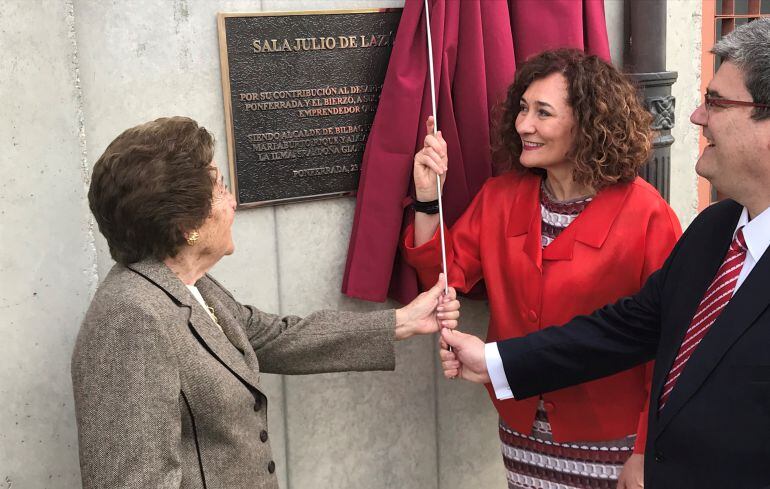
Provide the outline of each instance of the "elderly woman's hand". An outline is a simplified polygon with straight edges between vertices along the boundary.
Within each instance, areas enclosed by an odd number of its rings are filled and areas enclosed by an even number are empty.
[[[429,290],[421,294],[406,306],[396,310],[396,323],[395,336],[397,340],[405,339],[416,334],[428,334],[437,332],[441,328],[453,329],[457,327],[459,315],[460,303],[456,298],[456,292],[454,288],[449,288],[448,294],[444,295],[444,286],[445,282],[444,275],[441,274],[436,284]]]

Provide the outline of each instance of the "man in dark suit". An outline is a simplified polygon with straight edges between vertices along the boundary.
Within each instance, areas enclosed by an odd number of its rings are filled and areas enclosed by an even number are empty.
[[[770,488],[770,253],[766,253],[770,238],[770,19],[760,19],[742,26],[718,42],[711,51],[724,60],[707,89],[704,103],[692,113],[691,122],[701,126],[708,145],[696,164],[696,172],[709,180],[725,199],[703,211],[687,229],[661,269],[652,275],[640,292],[559,327],[551,327],[525,337],[485,345],[477,338],[457,332],[444,331],[441,338],[455,349],[440,351],[446,376],[493,384],[497,396],[521,399],[612,374],[655,358],[645,462],[645,484],[647,488]]]

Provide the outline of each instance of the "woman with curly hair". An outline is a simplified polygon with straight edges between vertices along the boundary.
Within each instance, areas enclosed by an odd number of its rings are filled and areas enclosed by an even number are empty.
[[[649,275],[661,266],[681,233],[677,217],[655,189],[636,175],[649,157],[652,145],[651,118],[639,100],[634,86],[609,63],[576,50],[562,49],[540,53],[519,67],[503,106],[492,150],[507,171],[488,180],[456,224],[445,233],[450,284],[465,292],[484,279],[491,311],[487,342],[520,336],[565,321],[639,290]],[[613,376],[523,400],[513,400],[498,358],[487,352],[490,373],[498,366],[501,376],[491,375],[490,395],[500,415],[499,431],[509,488],[578,488],[641,487],[651,366],[638,367]],[[408,262],[418,270],[422,284],[431,284],[439,274],[441,259],[437,214],[432,214],[430,201],[437,199],[435,179],[447,171],[446,144],[440,134],[432,136],[433,122],[430,118],[424,148],[414,156],[414,175],[416,198],[414,223],[405,232],[403,247]]]

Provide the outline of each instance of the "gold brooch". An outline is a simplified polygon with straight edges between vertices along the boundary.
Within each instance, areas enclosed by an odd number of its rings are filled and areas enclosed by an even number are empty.
[[[216,315],[215,314],[214,308],[210,306],[207,306],[208,311],[210,315],[216,324],[219,325],[218,319]]]

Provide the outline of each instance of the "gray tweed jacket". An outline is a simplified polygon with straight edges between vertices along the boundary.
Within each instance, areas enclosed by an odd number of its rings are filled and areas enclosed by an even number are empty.
[[[84,489],[153,489],[168,488],[249,489],[278,487],[270,449],[266,399],[260,387],[260,372],[299,374],[339,371],[392,370],[395,366],[393,342],[395,319],[393,310],[364,313],[320,311],[303,318],[292,316],[278,317],[238,303],[228,291],[208,275],[196,284],[208,305],[214,308],[221,331],[184,285],[162,262],[149,260],[127,266],[115,265],[98,289],[80,329],[72,359],[72,373],[79,438],[80,462]]]

